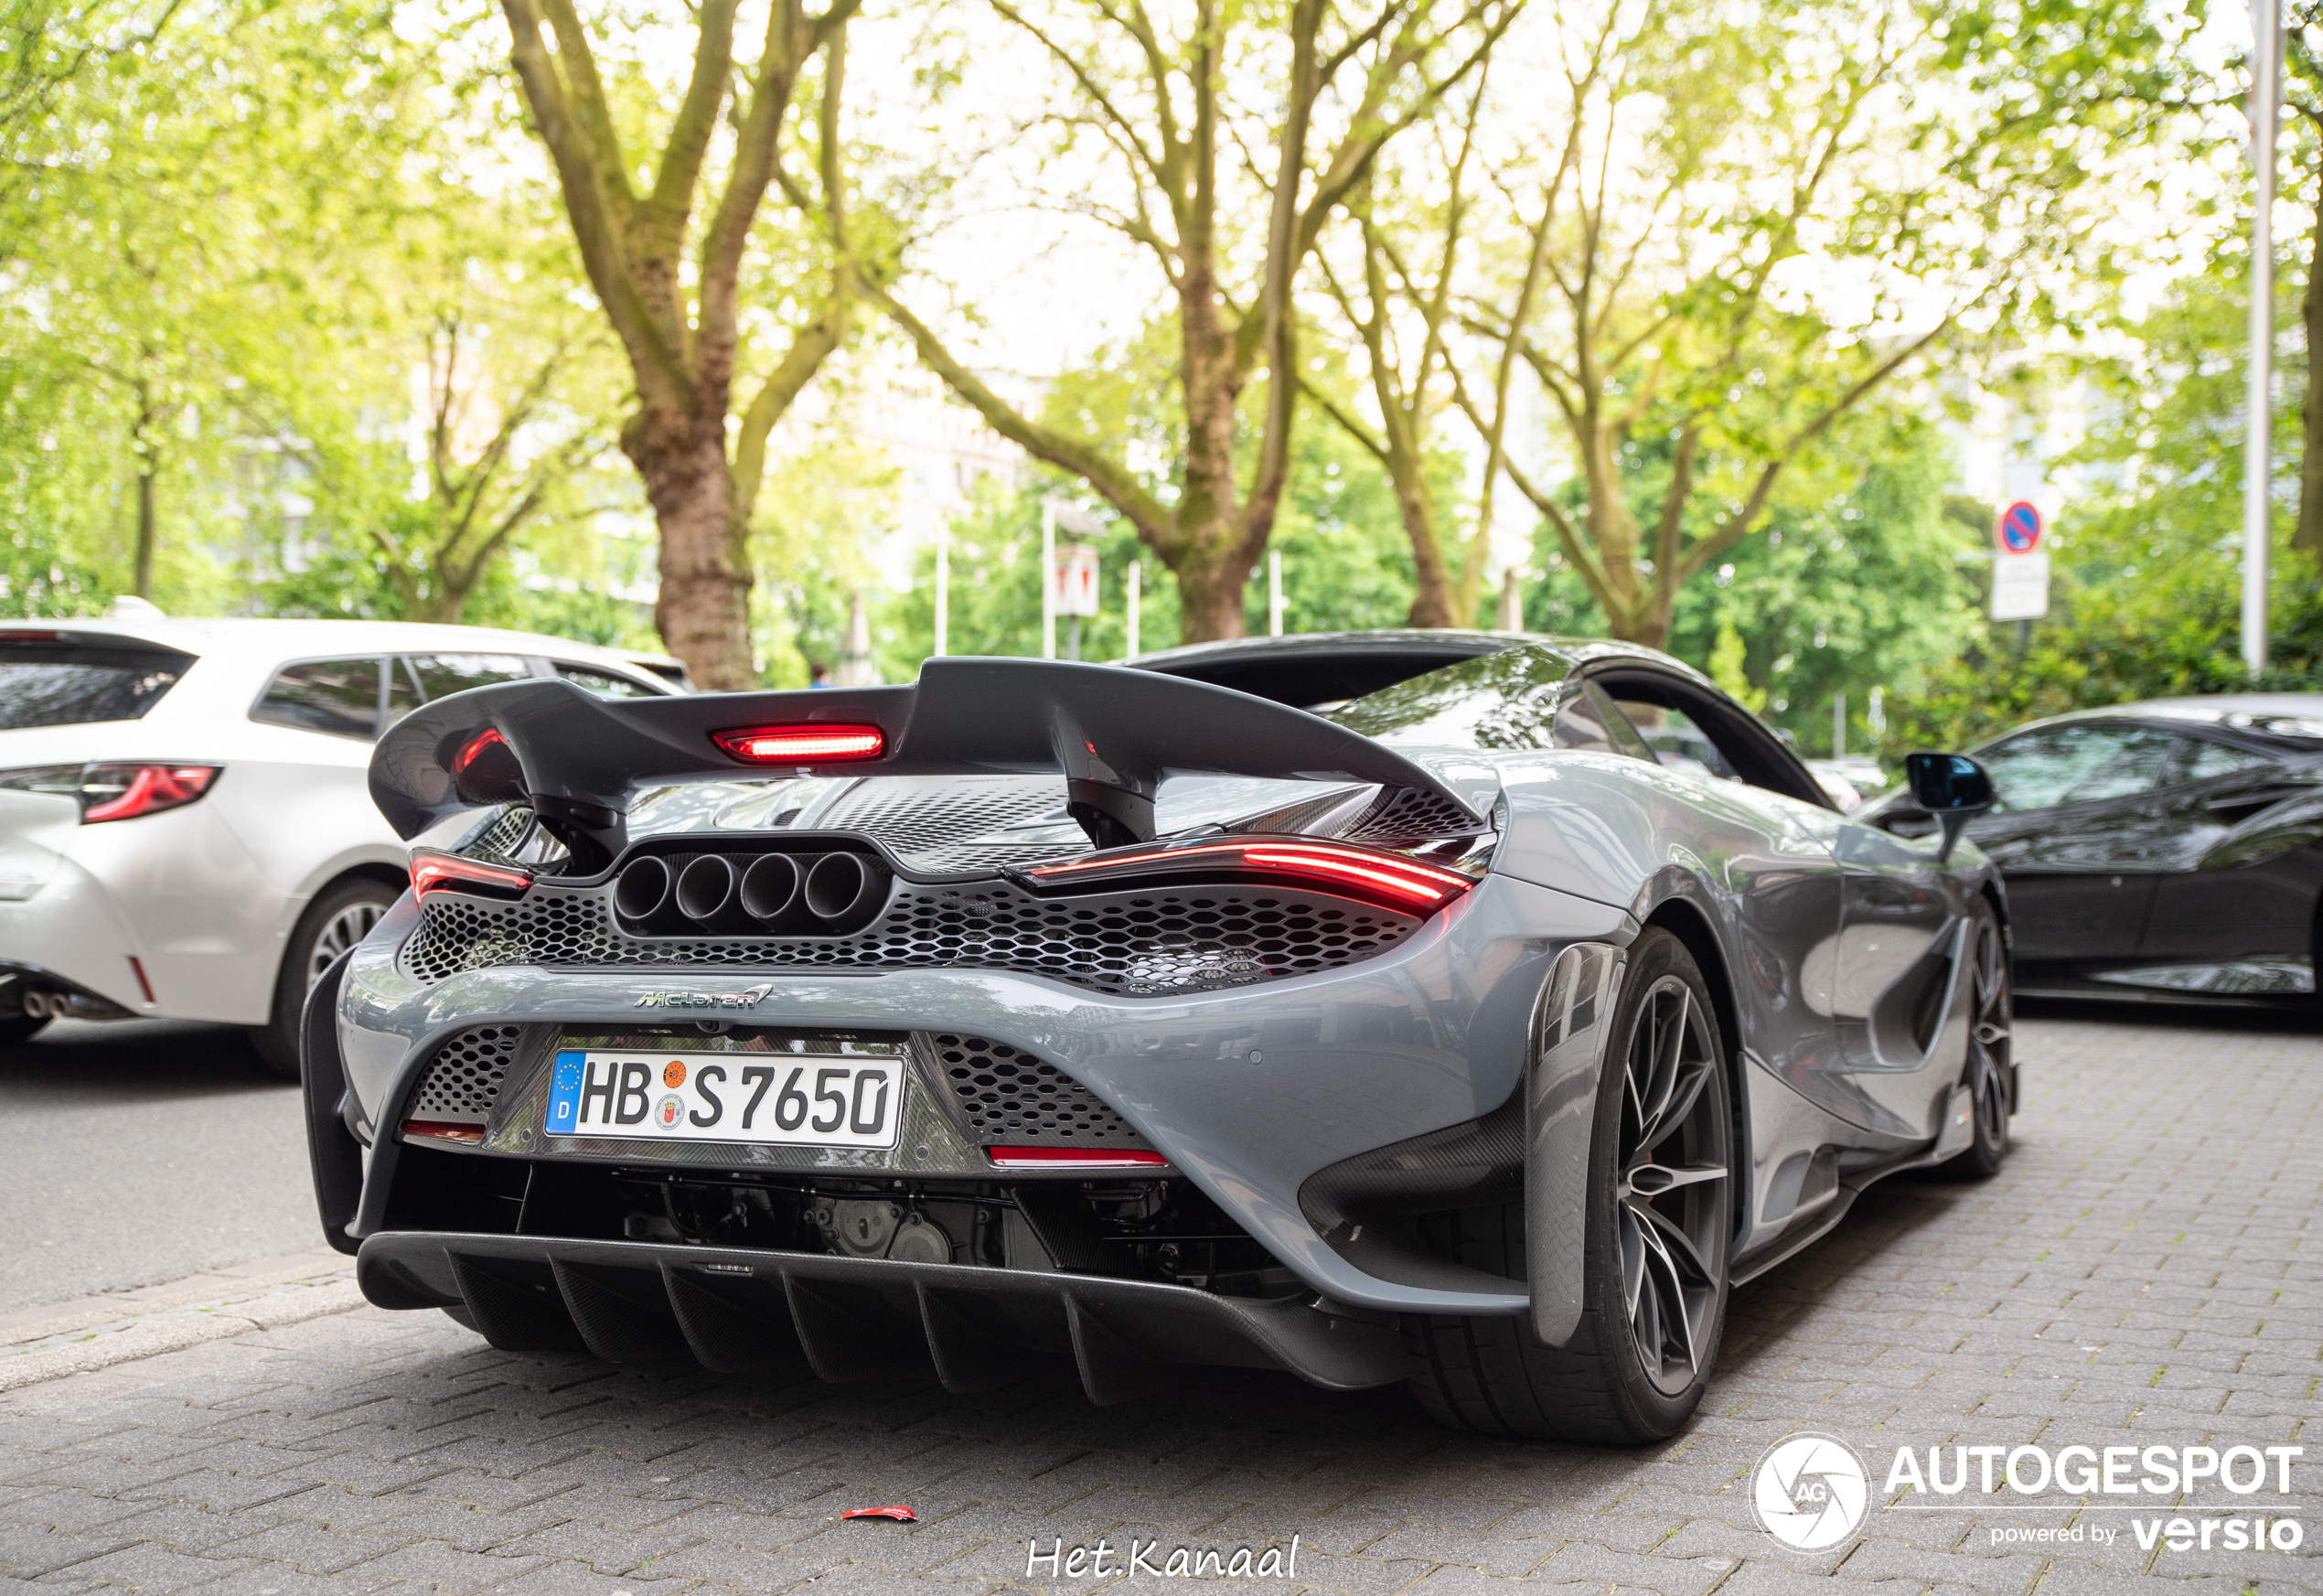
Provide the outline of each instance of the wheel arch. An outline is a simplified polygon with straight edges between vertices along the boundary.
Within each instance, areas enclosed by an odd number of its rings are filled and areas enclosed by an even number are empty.
[[[2004,949],[2013,952],[2013,930],[2005,895],[1996,873],[1987,874],[1975,889],[1973,895],[1980,898],[1991,908],[2001,929]],[[2323,914],[2323,899],[2318,899],[2318,914]]]
[[[344,867],[318,883],[299,905],[299,912],[283,930],[269,1008],[280,995],[282,983],[288,969],[298,928],[314,905],[326,894],[344,884],[357,880],[373,882],[399,894],[410,888],[409,870],[377,861],[362,860]]]
[[[1684,896],[1671,896],[1656,906],[1644,919],[1645,928],[1661,927],[1675,936],[1693,957],[1708,989],[1722,1038],[1735,1168],[1745,1177],[1729,1179],[1738,1248],[1747,1231],[1750,1205],[1747,1173],[1752,1166],[1753,1151],[1750,1143],[1750,1114],[1742,1066],[1741,1028],[1729,962],[1709,918],[1701,906]]]

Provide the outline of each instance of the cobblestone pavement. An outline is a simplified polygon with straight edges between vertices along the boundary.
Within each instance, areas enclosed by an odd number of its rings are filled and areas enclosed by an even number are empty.
[[[440,1316],[362,1310],[27,1388],[0,1399],[0,1592],[111,1585],[262,1596],[368,1591],[625,1592],[1087,1589],[1099,1581],[1028,1571],[1028,1544],[1108,1545],[1113,1579],[1130,1541],[1221,1552],[1299,1545],[1295,1580],[1233,1582],[1236,1589],[1461,1592],[1625,1587],[1686,1596],[1796,1590],[2114,1591],[2196,1579],[2216,1591],[2323,1590],[2323,1438],[2306,1440],[2323,1370],[2323,1260],[2311,1247],[2323,1174],[2323,1040],[2259,1027],[2050,1017],[2021,1025],[2029,1100],[2003,1176],[1983,1186],[1908,1176],[1874,1190],[1832,1237],[1737,1296],[1719,1375],[1697,1421],[1671,1444],[1633,1452],[1504,1444],[1434,1430],[1398,1390],[1331,1397],[1279,1376],[1205,1375],[1179,1396],[1097,1410],[1065,1375],[964,1399],[921,1383],[774,1387],[495,1351]],[[2302,1525],[2296,1553],[2142,1547],[2128,1523],[2179,1511],[2182,1496],[2147,1498],[2140,1512],[2077,1512],[2002,1494],[1913,1513],[1879,1487],[1900,1445],[2301,1445],[2293,1495],[2200,1496]],[[1753,1521],[1750,1472],[1770,1443],[1804,1426],[1844,1437],[1869,1462],[1874,1505],[1858,1534],[1815,1554],[1787,1553]],[[896,1503],[916,1507],[919,1525],[838,1520],[841,1508]],[[2079,1528],[2080,1541],[1999,1540],[1995,1531]]]

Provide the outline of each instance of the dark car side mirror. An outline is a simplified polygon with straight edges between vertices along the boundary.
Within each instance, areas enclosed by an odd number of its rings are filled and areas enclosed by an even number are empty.
[[[1906,782],[1916,805],[1935,818],[1943,830],[1939,863],[1947,862],[1969,819],[1992,809],[1995,799],[1990,776],[1977,762],[1964,755],[1953,754],[1916,753],[1905,755]]]

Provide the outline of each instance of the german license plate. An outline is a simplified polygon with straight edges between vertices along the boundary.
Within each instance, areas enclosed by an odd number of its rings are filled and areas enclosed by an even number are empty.
[[[545,1125],[549,1134],[669,1141],[884,1148],[895,1145],[901,1116],[904,1063],[901,1058],[738,1053],[569,1050],[556,1053]]]

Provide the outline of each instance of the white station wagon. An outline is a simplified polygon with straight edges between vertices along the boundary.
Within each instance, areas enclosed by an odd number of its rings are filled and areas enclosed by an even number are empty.
[[[467,689],[529,678],[561,677],[609,697],[679,691],[677,663],[532,635],[455,626],[364,621],[177,618],[148,616],[0,623],[0,1044],[25,1042],[52,1019],[175,1018],[249,1025],[267,1063],[295,1078],[299,1013],[311,981],[363,936],[407,886],[406,851],[371,800],[367,780],[373,743],[385,728],[423,703]]]

